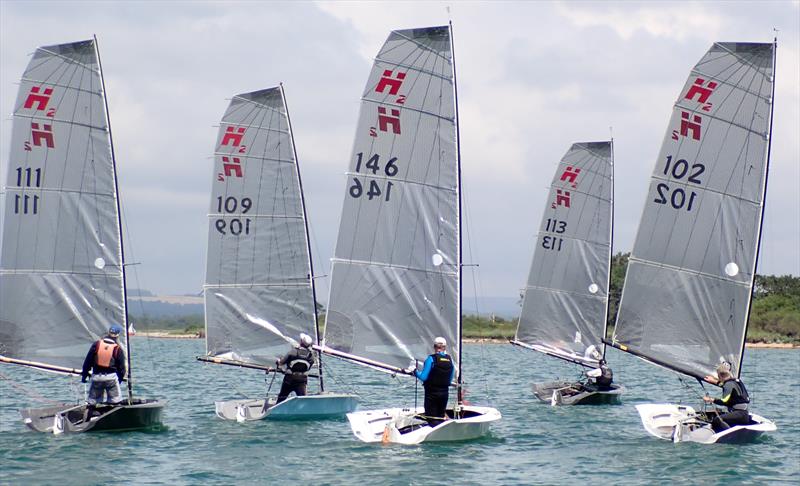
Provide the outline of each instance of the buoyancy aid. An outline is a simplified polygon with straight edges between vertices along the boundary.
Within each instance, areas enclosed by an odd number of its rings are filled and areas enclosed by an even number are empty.
[[[104,338],[98,341],[97,343],[95,355],[95,364],[100,367],[107,368],[111,367],[114,353],[118,346],[118,344],[112,340]]]
[[[598,377],[597,377],[595,381],[597,385],[603,387],[608,387],[612,385],[613,379],[613,373],[611,369],[605,365],[601,365],[600,369],[602,374]]]
[[[427,380],[424,381],[423,386],[427,389],[447,390],[450,384],[450,379],[453,369],[453,365],[451,357],[445,353],[444,355],[436,353],[429,356],[432,358],[432,367],[428,376]]]
[[[294,373],[302,373],[304,374],[309,372],[313,364],[313,353],[307,349],[301,348],[296,350],[296,354],[290,357],[287,363],[287,367]]]
[[[717,404],[726,406],[731,410],[742,410],[747,411],[749,408],[749,395],[743,383],[737,379],[733,378],[723,383],[723,398],[715,401]]]

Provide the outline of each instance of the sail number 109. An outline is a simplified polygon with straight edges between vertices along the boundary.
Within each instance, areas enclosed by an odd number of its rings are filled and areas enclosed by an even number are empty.
[[[223,235],[230,235],[238,236],[244,234],[249,236],[251,224],[251,218],[232,218],[228,219],[220,218],[214,221],[215,229]],[[252,199],[246,197],[240,198],[219,196],[217,199],[217,212],[230,214],[240,212],[245,215],[252,207]]]
[[[656,187],[657,197],[652,201],[658,204],[669,205],[676,209],[681,209],[685,208],[688,211],[692,211],[697,196],[696,192],[683,187],[671,188],[669,184],[663,183],[658,183]],[[685,179],[686,183],[702,185],[701,175],[705,172],[705,165],[698,163],[690,164],[684,159],[679,159],[673,163],[673,156],[667,156],[665,165],[663,170],[663,174],[676,180],[683,181]]]

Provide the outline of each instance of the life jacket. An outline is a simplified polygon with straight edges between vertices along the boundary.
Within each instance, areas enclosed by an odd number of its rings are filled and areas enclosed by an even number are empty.
[[[307,349],[300,348],[296,350],[296,356],[291,356],[287,363],[287,367],[291,370],[293,374],[297,373],[306,374],[311,370],[313,359],[313,353]]]
[[[613,381],[613,373],[611,369],[604,365],[600,366],[601,374],[595,381],[598,386],[603,387],[610,387]]]
[[[426,381],[424,381],[423,386],[427,389],[447,390],[450,384],[450,379],[453,368],[452,358],[448,354],[443,355],[435,353],[429,356],[433,359],[432,367]]]
[[[749,408],[749,401],[750,403],[749,395],[743,383],[738,379],[733,378],[733,379],[727,381],[723,384],[723,388],[728,382],[732,382],[731,397],[731,402],[727,406],[732,410],[742,410],[747,411]]]
[[[117,342],[112,342],[110,343],[104,339],[100,339],[97,343],[95,355],[95,364],[104,368],[110,368],[114,353],[118,346]]]

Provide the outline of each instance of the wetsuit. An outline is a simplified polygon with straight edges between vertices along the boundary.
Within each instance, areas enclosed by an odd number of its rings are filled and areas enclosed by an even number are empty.
[[[737,379],[731,378],[722,383],[722,398],[713,400],[713,404],[726,406],[729,412],[715,416],[712,422],[712,427],[715,432],[720,432],[737,425],[746,425],[750,423],[749,406],[749,395],[743,383]]]
[[[587,373],[587,376],[593,379],[594,385],[599,391],[607,391],[612,389],[613,377],[613,372],[608,366],[603,363],[600,367]]]
[[[281,359],[278,361],[278,365],[285,365],[287,369],[276,403],[279,403],[287,399],[290,393],[294,392],[298,396],[305,396],[307,391],[307,375],[315,363],[314,353],[310,350],[305,348],[294,348]]]
[[[430,355],[426,358],[422,371],[414,371],[415,376],[423,382],[423,386],[425,390],[424,407],[426,419],[432,428],[442,422],[445,416],[449,392],[449,386],[452,381],[454,375],[455,369],[450,356],[443,352],[439,352]]]
[[[106,398],[105,403],[117,403],[121,402],[120,381],[124,378],[126,371],[126,363],[125,354],[115,338],[107,336],[101,340],[94,342],[87,353],[82,369],[82,382],[86,381],[91,370],[91,383],[86,401],[91,405],[101,402],[104,394]]]

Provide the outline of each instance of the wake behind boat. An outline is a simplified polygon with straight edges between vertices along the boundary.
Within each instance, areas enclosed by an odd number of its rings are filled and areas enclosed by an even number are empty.
[[[289,346],[298,346],[297,336],[308,338],[319,335],[313,270],[301,178],[283,88],[280,86],[234,96],[222,119],[214,157],[213,186],[209,219],[206,283],[204,290],[207,353],[198,360],[282,375],[292,371],[274,366],[277,358],[283,356]],[[301,419],[339,417],[357,408],[357,396],[350,394],[324,392],[322,359],[319,355],[317,362],[318,394],[291,397],[277,404],[267,398],[241,399],[215,402],[215,412],[218,417],[239,422],[268,418]],[[305,374],[311,371],[311,363],[306,363]]]
[[[734,380],[738,390],[727,414],[716,419],[713,410],[696,411],[691,407],[667,404],[650,404],[636,406],[644,427],[653,436],[675,442],[726,443],[749,442],[777,428],[773,422],[750,412],[749,396],[740,381],[746,333],[757,266],[767,180],[774,103],[775,43],[715,43],[692,70],[675,105],[658,160],[629,262],[612,345],[656,365],[705,382],[722,385]],[[741,423],[721,423],[734,414]]]
[[[589,373],[601,375],[576,381],[559,381],[533,384],[533,393],[538,399],[551,405],[618,404],[625,387],[612,383],[611,370],[605,364],[605,345],[601,342],[606,336],[612,250],[613,218],[613,141],[574,143],[557,166],[542,219],[527,284],[524,293],[521,313],[513,344],[542,353],[547,356],[592,369]]]
[[[81,365],[91,345],[99,340],[112,323],[120,323],[125,330],[118,345],[126,350],[127,396],[121,403],[89,406],[83,401],[20,411],[25,422],[33,431],[48,432],[122,431],[161,428],[162,401],[133,398],[131,353],[129,344],[125,269],[116,168],[104,83],[96,39],[37,48],[22,78],[15,107],[5,205],[0,278],[0,362],[16,364],[60,374],[82,375]]]
[[[461,177],[455,72],[451,26],[436,27],[393,31],[376,57],[362,99],[331,276],[330,296],[323,344],[317,348],[327,354],[390,373],[410,375],[409,364],[425,360],[437,335],[453,345],[449,359],[454,370],[457,402],[437,426],[431,426],[418,409],[398,407],[347,414],[354,436],[365,442],[383,441],[406,444],[472,439],[488,433],[489,424],[502,418],[494,408],[466,406],[461,400],[461,285],[462,263],[461,240]]]

